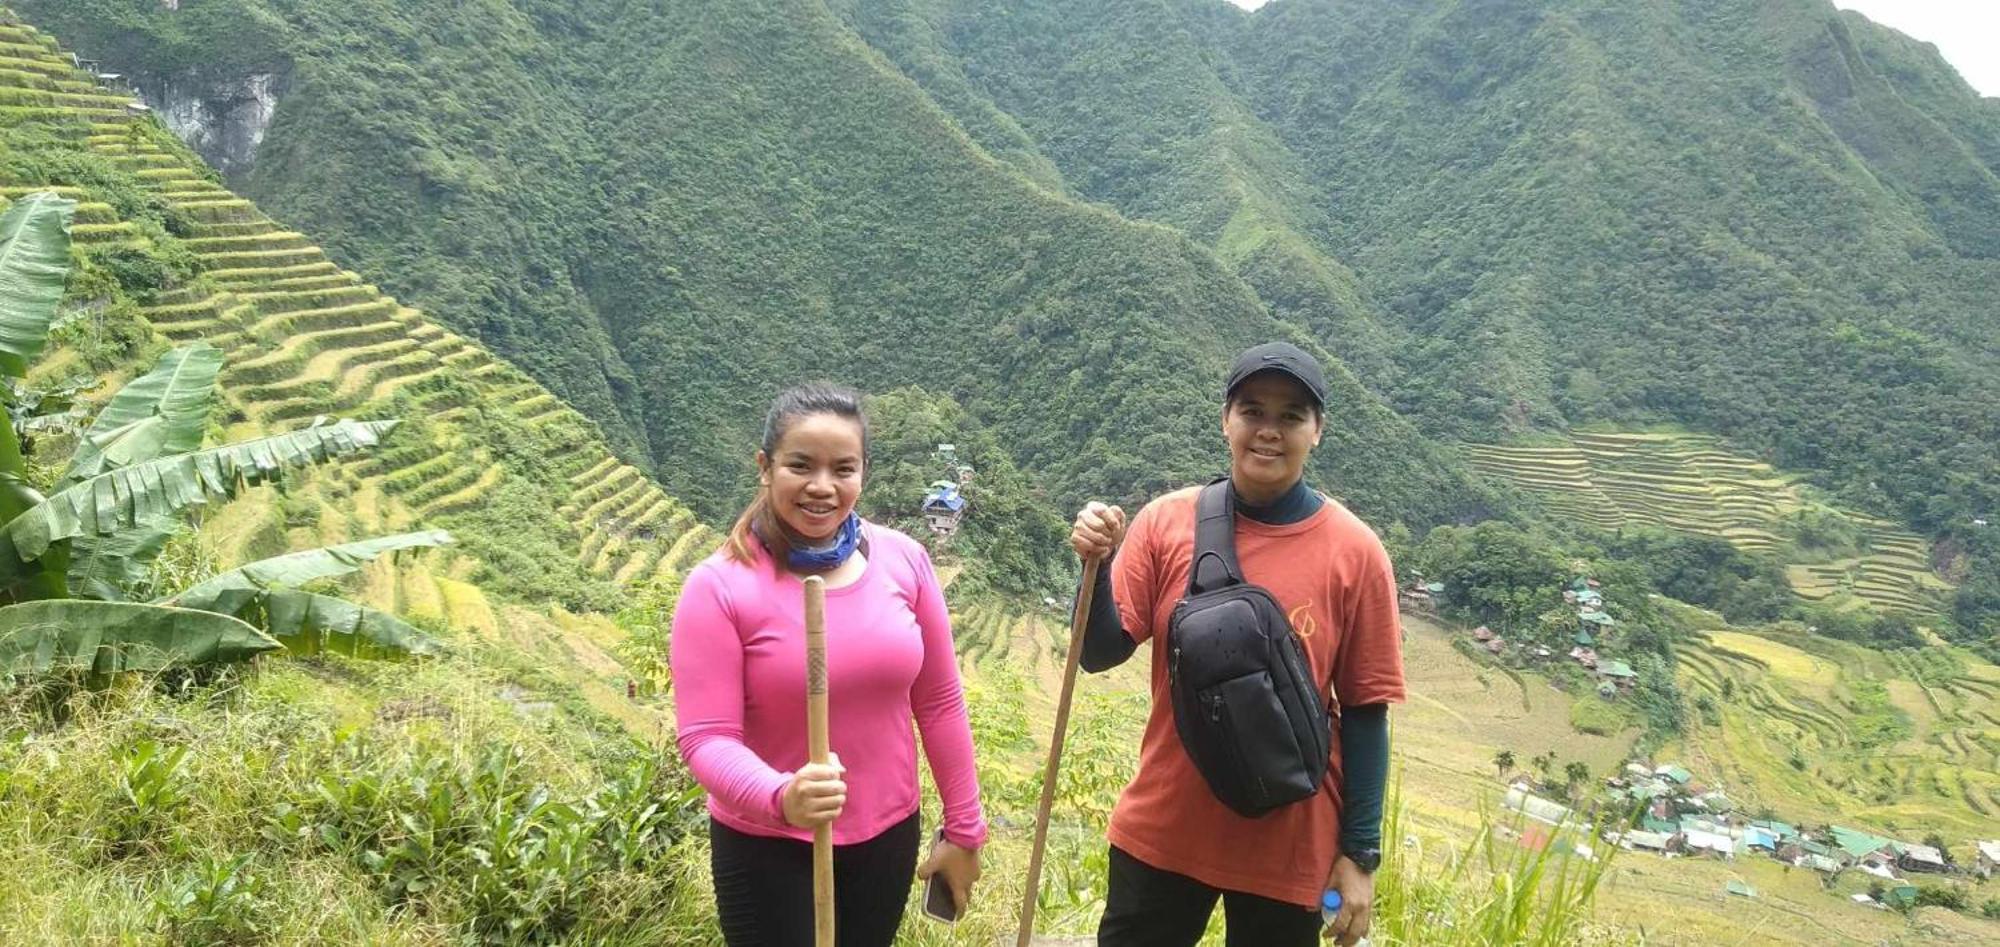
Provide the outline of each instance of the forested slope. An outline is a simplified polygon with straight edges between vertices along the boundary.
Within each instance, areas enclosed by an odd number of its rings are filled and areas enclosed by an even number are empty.
[[[27,0],[26,9],[140,70],[189,80],[268,71],[285,90],[247,186],[394,289],[525,363],[712,519],[733,505],[756,404],[784,379],[823,373],[879,390],[910,383],[953,397],[1065,503],[1086,493],[1135,497],[1214,469],[1213,372],[1231,347],[1259,336],[1305,337],[1348,365],[1321,480],[1372,516],[1435,523],[1483,506],[1439,440],[1491,442],[1584,426],[1676,425],[1710,433],[1944,542],[1938,566],[1960,585],[1960,622],[1975,628],[2000,613],[2000,534],[1971,525],[2000,507],[2000,359],[1992,300],[2000,280],[2000,103],[1975,95],[1930,48],[1817,0],[1396,0],[1282,0],[1248,14],[1218,0],[799,0],[638,8],[603,2],[328,3],[311,0],[188,0],[176,14],[144,0]]]
[[[1077,193],[1137,217],[1164,221],[1215,247],[1273,308],[1358,360],[1386,339],[1394,364],[1363,375],[1422,426],[1477,441],[1586,424],[1682,424],[1722,434],[1867,506],[1976,550],[1990,575],[2000,544],[1971,524],[2000,506],[2000,351],[1995,345],[2000,209],[2000,102],[1976,96],[1930,48],[1819,1],[1674,3],[1283,0],[1250,15],[1208,0],[1091,0],[994,5],[950,0],[858,0],[844,8],[859,31],[929,89],[964,84],[959,114],[989,106],[1012,118]],[[1310,285],[1355,288],[1345,307],[1301,305],[1303,281],[1274,282],[1271,252],[1245,246],[1284,246],[1293,271],[1342,274]],[[1977,575],[1967,589],[1968,617],[1984,614],[1993,591]]]
[[[335,254],[520,362],[588,414],[706,516],[725,516],[741,494],[760,404],[782,383],[821,374],[879,391],[914,383],[956,398],[1065,504],[1085,494],[1134,498],[1220,470],[1216,392],[1227,355],[1252,340],[1310,335],[1272,314],[1218,256],[1169,228],[1134,224],[1057,192],[1044,160],[1007,166],[969,139],[947,113],[817,2],[694,4],[642,9],[608,2],[349,4],[198,0],[177,13],[126,0],[24,5],[51,28],[132,56],[148,68],[195,73],[200,49],[255,27],[287,89],[245,188],[287,218],[323,237]],[[1335,368],[1340,418],[1321,461],[1320,480],[1372,515],[1429,522],[1469,512],[1480,504],[1459,458],[1430,444],[1345,372]]]

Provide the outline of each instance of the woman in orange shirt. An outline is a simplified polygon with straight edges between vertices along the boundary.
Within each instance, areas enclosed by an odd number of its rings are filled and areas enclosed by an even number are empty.
[[[1367,524],[1304,484],[1303,469],[1323,430],[1326,387],[1318,361],[1289,343],[1268,343],[1240,354],[1225,385],[1222,430],[1230,451],[1230,484],[1236,504],[1235,541],[1243,578],[1272,592],[1301,643],[1321,698],[1337,711],[1327,775],[1316,794],[1256,817],[1242,816],[1215,797],[1178,738],[1169,693],[1166,633],[1171,615],[1188,588],[1199,488],[1180,490],[1149,502],[1127,526],[1122,509],[1092,502],[1077,515],[1070,540],[1080,556],[1104,556],[1086,627],[1083,666],[1097,672],[1123,662],[1140,644],[1151,643],[1153,705],[1142,743],[1138,773],[1119,799],[1108,830],[1111,860],[1106,909],[1097,935],[1100,947],[1195,945],[1218,899],[1224,903],[1228,944],[1264,947],[1317,944],[1322,932],[1349,946],[1369,931],[1388,753],[1387,705],[1404,697],[1395,583],[1387,553]],[[1323,892],[1338,890],[1343,902],[1330,925],[1320,922]]]

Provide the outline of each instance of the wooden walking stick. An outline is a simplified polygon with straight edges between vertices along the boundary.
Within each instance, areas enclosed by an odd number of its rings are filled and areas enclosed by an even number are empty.
[[[807,658],[806,662],[809,762],[816,764],[829,763],[828,694],[824,617],[825,588],[822,576],[808,576],[803,581]],[[813,845],[813,893],[816,947],[834,947],[835,927],[831,822],[815,827]]]
[[[1028,947],[1031,939],[1048,828],[1073,692],[1081,657],[1084,631],[1090,612],[1100,557],[1095,556],[1084,559],[1083,572],[1071,625],[1071,633],[1051,744],[1046,764],[1015,947]]]

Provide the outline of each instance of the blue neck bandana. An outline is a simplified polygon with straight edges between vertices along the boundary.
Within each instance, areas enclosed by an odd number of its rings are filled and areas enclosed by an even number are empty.
[[[804,572],[820,572],[835,568],[845,562],[858,546],[861,522],[857,512],[851,511],[831,542],[824,546],[816,548],[793,545],[787,562],[792,570]]]

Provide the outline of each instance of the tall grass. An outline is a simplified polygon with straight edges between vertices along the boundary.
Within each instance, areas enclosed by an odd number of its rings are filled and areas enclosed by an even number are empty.
[[[1389,841],[1377,879],[1373,942],[1382,947],[1557,947],[1641,943],[1637,936],[1619,933],[1592,921],[1592,906],[1616,849],[1606,844],[1592,844],[1590,858],[1577,853],[1578,845],[1591,843],[1587,830],[1571,825],[1542,828],[1537,823],[1496,822],[1490,810],[1482,808],[1475,833],[1454,846],[1426,840],[1414,827],[1410,811],[1403,802],[1400,775],[1394,782],[1385,812],[1384,838]],[[1530,834],[1546,834],[1547,844],[1524,844]]]
[[[450,661],[390,666],[328,658],[283,662],[209,683],[163,689],[158,681],[134,683],[108,693],[70,692],[61,718],[30,693],[0,694],[0,903],[0,944],[675,944],[701,940],[707,921],[686,899],[695,852],[683,845],[700,825],[699,795],[671,759],[636,743],[516,656],[480,652],[471,643]],[[521,687],[551,698],[538,708],[522,708],[503,697]]]

